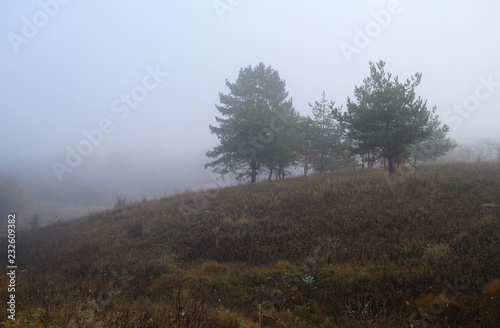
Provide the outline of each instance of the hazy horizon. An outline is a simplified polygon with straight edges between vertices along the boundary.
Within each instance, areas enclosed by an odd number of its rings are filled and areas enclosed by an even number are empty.
[[[117,1],[4,1],[0,3],[2,48],[0,104],[4,123],[0,151],[4,157],[0,169],[33,187],[68,188],[74,184],[147,195],[159,195],[179,190],[202,188],[217,178],[202,166],[208,162],[205,152],[218,144],[217,138],[210,134],[208,126],[215,123],[219,93],[229,93],[224,81],[234,82],[241,68],[263,62],[278,71],[298,112],[303,115],[311,113],[308,103],[319,100],[324,89],[327,99],[345,106],[346,100],[369,73],[369,61],[385,60],[388,71],[404,80],[419,71],[423,76],[416,93],[428,101],[428,108],[435,106],[442,122],[451,126],[449,136],[462,144],[485,138],[499,140],[500,66],[497,59],[500,3],[492,0],[475,2],[429,1],[315,1],[307,3],[278,1],[203,1],[196,6],[182,1]],[[54,162],[68,166],[68,155],[73,161],[71,171],[58,176],[54,171]],[[77,148],[87,153],[79,159],[69,154]]]

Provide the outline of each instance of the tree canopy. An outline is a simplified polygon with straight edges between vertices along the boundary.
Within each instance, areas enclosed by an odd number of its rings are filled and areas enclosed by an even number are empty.
[[[364,79],[364,84],[356,87],[354,93],[356,100],[347,99],[347,112],[341,113],[337,111],[337,117],[346,130],[348,139],[352,141],[351,148],[352,153],[367,153],[375,151],[379,152],[380,156],[388,160],[389,174],[394,173],[394,164],[409,156],[413,146],[431,136],[436,127],[430,121],[436,108],[429,110],[426,101],[416,96],[415,89],[420,83],[422,75],[418,73],[401,83],[398,77],[393,78],[392,74],[385,72],[385,62],[380,60],[377,64],[370,62],[370,76]]]
[[[207,157],[215,159],[208,163],[204,167],[212,167],[213,171],[222,175],[233,174],[237,180],[248,180],[255,182],[258,174],[268,170],[271,176],[275,171],[283,171],[295,158],[294,147],[294,127],[298,120],[298,116],[293,108],[292,100],[288,99],[288,93],[285,88],[285,81],[280,79],[278,72],[270,66],[266,67],[262,62],[255,67],[249,66],[240,70],[239,75],[235,83],[225,82],[230,94],[219,94],[220,105],[215,105],[222,117],[216,117],[217,126],[209,126],[211,133],[216,134],[219,139],[220,144],[212,150],[207,152]]]
[[[434,160],[456,146],[447,136],[448,126],[442,125],[435,113],[436,108],[427,109],[427,101],[416,95],[415,89],[420,83],[422,76],[419,72],[402,82],[385,71],[385,61],[375,63],[370,62],[370,75],[363,80],[363,85],[354,87],[354,100],[347,99],[346,112],[332,101],[327,100],[323,91],[321,100],[310,104],[312,115],[300,116],[294,109],[285,87],[285,82],[273,68],[262,63],[240,69],[238,77],[234,83],[226,81],[229,94],[219,93],[219,103],[216,108],[221,115],[215,117],[217,125],[209,125],[210,131],[218,137],[220,143],[205,154],[213,160],[205,164],[205,168],[211,167],[213,172],[223,175],[232,175],[238,180],[256,182],[259,175],[266,174],[269,180],[273,177],[283,178],[292,164],[303,165],[304,175],[311,168],[316,172],[330,171],[346,167],[352,156],[353,167],[359,157],[370,166],[380,158],[388,162],[389,175],[393,173],[397,165],[411,160],[413,165],[420,161]]]
[[[427,138],[415,144],[413,150],[411,158],[413,162],[412,165],[416,166],[417,162],[426,162],[431,160],[435,160],[439,157],[445,155],[447,152],[456,148],[458,145],[447,136],[449,129],[448,125],[441,125],[437,115],[434,114],[435,108],[428,124],[432,131],[431,135]]]
[[[335,111],[340,109],[340,107],[336,108],[334,101],[328,102],[324,90],[321,95],[322,99],[313,104],[309,103],[312,111],[313,135],[313,143],[314,155],[312,159],[313,168],[315,172],[323,172],[343,168],[346,163],[347,156],[342,147],[342,128],[335,119]]]

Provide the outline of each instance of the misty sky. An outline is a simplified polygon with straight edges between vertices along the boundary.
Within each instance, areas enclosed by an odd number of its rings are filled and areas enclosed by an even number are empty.
[[[208,124],[214,124],[219,92],[228,93],[224,80],[235,81],[240,68],[264,62],[280,72],[296,110],[303,114],[311,113],[308,103],[319,100],[324,89],[328,99],[345,106],[346,100],[369,73],[369,61],[386,60],[386,70],[405,79],[418,71],[424,75],[416,93],[428,101],[428,108],[435,106],[442,121],[451,127],[450,135],[460,143],[476,138],[488,137],[500,140],[500,40],[500,2],[496,0],[464,1],[357,1],[223,0],[186,1],[58,0],[25,1],[1,0],[0,5],[0,102],[2,125],[0,132],[1,169],[32,177],[36,183],[57,186],[59,182],[52,166],[55,161],[66,166],[68,147],[75,150],[81,141],[95,139],[91,150],[83,144],[81,149],[88,153],[71,171],[63,174],[62,184],[72,181],[118,188],[138,189],[145,194],[204,187],[212,178],[202,165],[208,161],[204,153],[217,144],[217,138],[209,133]]]

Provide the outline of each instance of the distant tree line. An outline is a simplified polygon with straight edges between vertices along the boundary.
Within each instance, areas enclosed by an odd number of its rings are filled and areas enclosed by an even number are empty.
[[[500,163],[500,142],[489,138],[488,137],[471,144],[466,144],[458,146],[454,151],[452,155],[455,161],[464,162],[496,162]]]
[[[234,83],[226,81],[229,94],[219,93],[219,103],[216,107],[220,114],[216,119],[217,125],[209,125],[211,133],[217,135],[220,144],[205,153],[212,161],[204,165],[220,175],[232,175],[239,181],[256,182],[260,175],[270,180],[274,177],[278,179],[284,178],[293,169],[301,168],[306,176],[310,171],[319,173],[356,166],[370,167],[377,163],[387,166],[390,176],[398,165],[409,163],[415,166],[419,163],[435,159],[457,146],[447,137],[448,127],[441,124],[435,112],[437,108],[428,109],[426,101],[416,95],[414,89],[420,84],[421,74],[417,73],[403,83],[385,71],[385,61],[375,63],[370,62],[370,76],[364,79],[364,85],[355,87],[354,100],[348,98],[346,110],[326,98],[325,91],[321,95],[321,100],[309,104],[313,115],[302,116],[296,111],[285,87],[285,82],[273,68],[260,63],[254,67],[250,66],[240,69],[239,76]]]

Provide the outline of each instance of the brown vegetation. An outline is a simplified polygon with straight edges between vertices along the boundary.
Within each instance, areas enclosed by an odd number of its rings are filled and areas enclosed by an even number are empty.
[[[476,164],[452,164],[423,166],[391,182],[383,170],[335,172],[214,190],[205,198],[193,192],[130,205],[95,214],[74,222],[18,233],[18,322],[31,327],[258,327],[261,321],[264,327],[408,327],[412,326],[455,327],[499,327],[500,229],[500,209],[482,204],[500,204],[500,167],[496,164],[482,164],[479,178]],[[8,292],[2,287],[0,301],[5,304]],[[1,285],[5,286],[7,276],[1,275]],[[195,210],[182,214],[185,206]],[[4,310],[0,321],[7,322]]]

